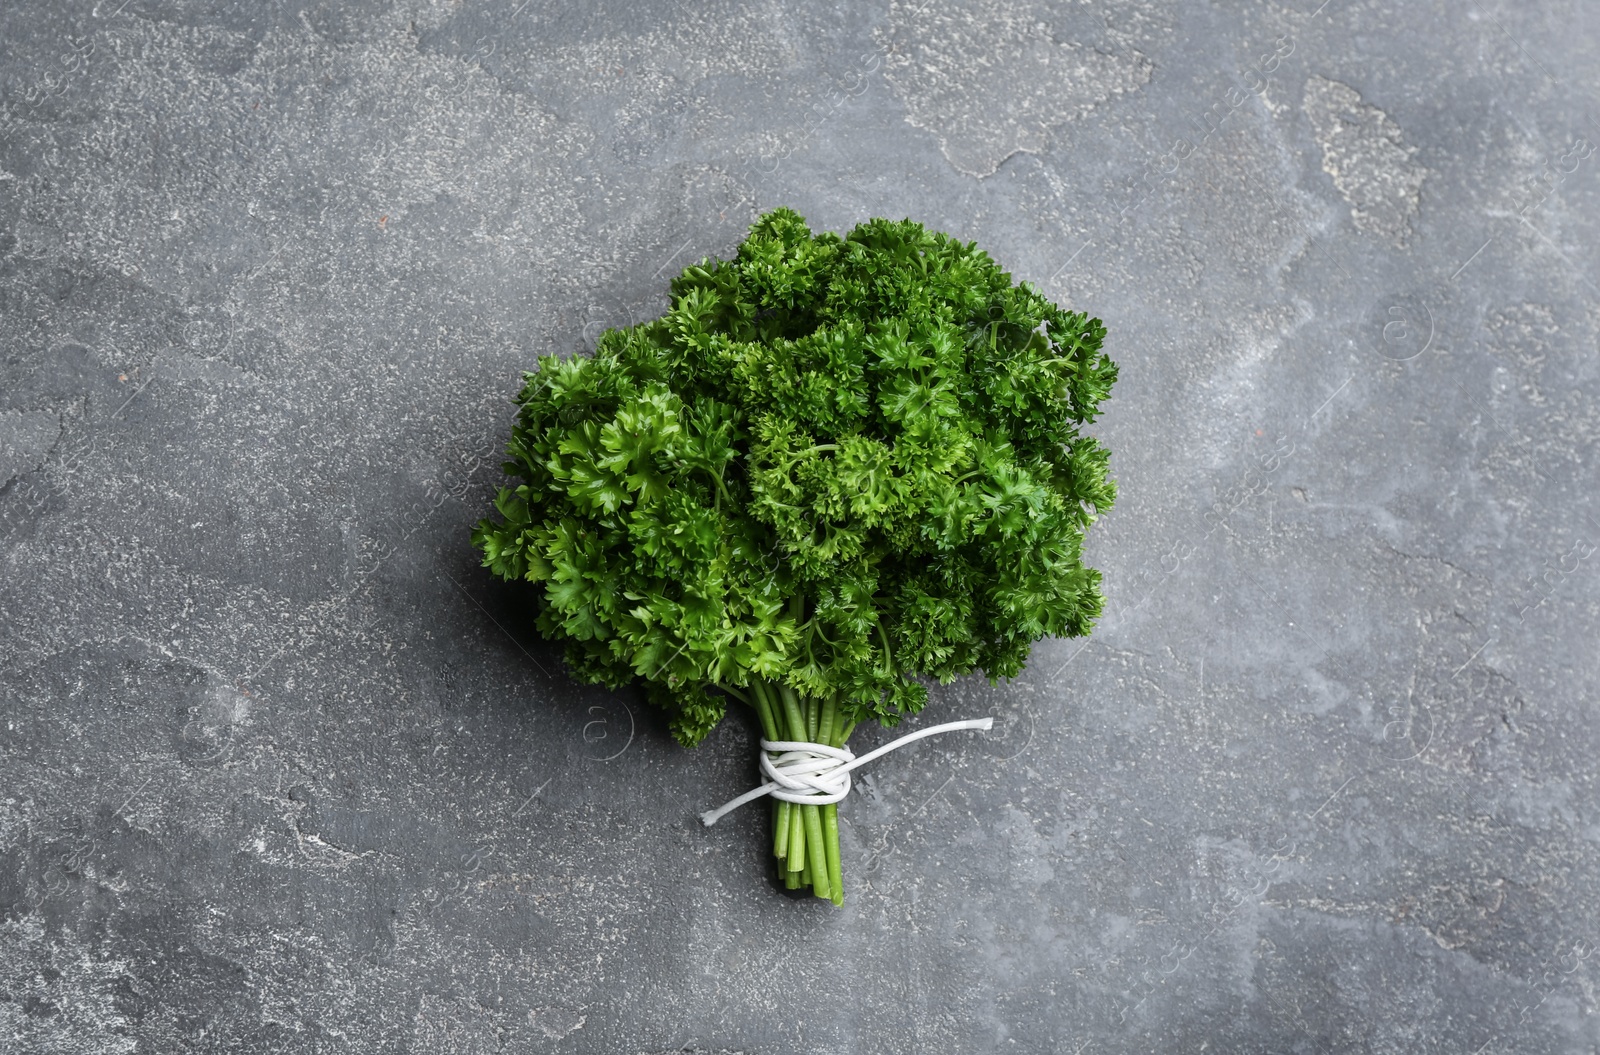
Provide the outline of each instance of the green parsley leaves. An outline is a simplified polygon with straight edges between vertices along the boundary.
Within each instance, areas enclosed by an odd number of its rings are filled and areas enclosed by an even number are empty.
[[[756,680],[836,705],[844,728],[871,717],[889,726],[926,703],[925,677],[947,682],[980,667],[993,681],[1019,674],[1034,640],[1087,633],[1103,608],[1099,573],[1081,565],[1082,534],[1116,497],[1105,448],[1085,433],[1116,378],[1099,320],[1058,308],[1027,283],[1016,285],[982,250],[908,221],[868,220],[844,236],[812,233],[799,215],[782,207],[760,218],[732,261],[704,260],[671,280],[671,309],[657,320],[604,333],[592,358],[544,356],[525,376],[495,513],[473,531],[485,567],[506,580],[526,580],[542,633],[564,643],[573,675],[616,688],[642,678],[684,745],[697,744],[723,717],[727,690],[742,699]]]

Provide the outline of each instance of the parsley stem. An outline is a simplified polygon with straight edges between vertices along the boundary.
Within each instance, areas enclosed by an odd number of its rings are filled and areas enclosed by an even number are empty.
[[[794,452],[784,459],[774,461],[771,468],[786,474],[795,463],[808,456],[819,453],[838,450],[838,444],[821,444],[802,451]]]
[[[806,838],[807,834],[803,816],[805,806],[799,803],[791,803],[787,864],[789,871],[798,872],[803,869],[806,861]]]
[[[757,713],[762,729],[763,736],[768,740],[773,741],[780,740],[779,727],[773,712],[770,699],[764,686],[759,682],[754,682],[752,686],[753,705]]]
[[[837,906],[843,906],[842,871],[839,842],[837,803],[829,803],[822,808],[823,839],[831,900]],[[829,695],[823,704],[822,728],[823,742],[835,747],[843,747],[843,738],[836,735],[840,725],[836,697]]]
[[[793,803],[789,811],[790,819],[787,849],[787,866],[791,873],[799,872],[806,866],[811,833],[806,813],[816,808],[799,803]],[[775,690],[782,704],[782,714],[787,723],[790,740],[801,741],[807,739],[805,719],[794,690],[786,685],[778,684]],[[816,835],[820,840],[820,825]]]
[[[756,703],[764,738],[770,741],[776,741],[783,738],[779,730],[783,727],[778,719],[770,685],[758,678],[751,683],[751,691]],[[774,814],[774,838],[773,851],[781,866],[788,854],[791,825],[792,804],[782,800],[774,800],[776,808]]]
[[[811,883],[816,896],[827,899],[832,898],[828,883],[830,872],[823,829],[822,808],[815,804],[805,804],[803,808],[806,828],[807,861]],[[822,743],[821,724],[822,701],[810,697],[805,703],[807,738],[813,743]]]
[[[773,847],[774,857],[781,872],[783,865],[783,854],[779,852],[778,844],[782,835],[786,842],[787,824],[787,817],[782,808],[788,804],[776,798],[770,798],[771,806],[770,812],[773,826]]]
[[[788,864],[791,872],[809,868],[810,884],[818,897],[831,898],[819,807],[813,804],[799,803],[797,809],[792,809]],[[779,683],[777,687],[793,739],[804,741],[814,736],[797,695],[791,687]],[[808,701],[808,709],[814,712],[816,701]]]
[[[810,870],[811,882],[815,896],[831,900],[831,892],[828,886],[828,870],[826,853],[823,837],[820,807],[814,804],[803,804],[802,809],[805,823],[806,837],[807,864]]]
[[[844,902],[844,895],[842,887],[842,870],[840,856],[837,805],[831,803],[822,808],[822,819],[823,837],[826,854],[830,900],[837,906],[842,906]]]
[[[788,725],[788,731],[791,739],[801,741],[807,738],[806,722],[800,706],[798,698],[793,689],[786,685],[779,685],[775,688],[782,704],[782,714]]]

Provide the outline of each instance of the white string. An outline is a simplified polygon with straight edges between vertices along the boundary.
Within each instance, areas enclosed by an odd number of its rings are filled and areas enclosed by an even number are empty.
[[[770,780],[716,809],[700,814],[703,825],[712,826],[725,815],[766,794],[787,802],[814,804],[838,803],[847,796],[852,786],[851,770],[914,741],[942,733],[966,729],[987,730],[992,729],[993,717],[939,724],[906,735],[857,758],[847,747],[837,748],[815,742],[761,740],[761,770]]]

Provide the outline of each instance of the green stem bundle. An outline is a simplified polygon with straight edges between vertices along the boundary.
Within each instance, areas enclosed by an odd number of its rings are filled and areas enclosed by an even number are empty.
[[[774,827],[773,850],[786,888],[796,890],[808,885],[817,897],[830,900],[836,905],[843,905],[842,877],[836,804],[821,805],[774,800]],[[787,740],[811,742],[842,748],[854,724],[844,722],[833,699],[801,701],[795,692],[787,686],[756,681],[751,684],[751,702],[758,716],[765,739],[772,741]]]

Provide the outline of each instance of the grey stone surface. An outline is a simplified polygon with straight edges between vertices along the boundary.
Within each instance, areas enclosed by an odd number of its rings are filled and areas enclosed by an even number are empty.
[[[18,1052],[1596,1052],[1600,876],[1597,457],[1600,7],[1578,2],[1156,4],[1147,2],[605,3],[16,1],[0,9],[0,1049]],[[753,724],[732,720],[695,753],[677,748],[639,696],[573,684],[528,624],[518,595],[478,570],[467,536],[494,489],[518,373],[541,351],[582,352],[603,329],[660,311],[667,275],[693,258],[729,253],[756,212],[784,203],[826,230],[905,214],[980,243],[1016,275],[1105,320],[1123,376],[1102,422],[1122,498],[1090,536],[1111,604],[1092,639],[1042,642],[1022,677],[993,688],[980,676],[937,690],[923,721],[995,714],[997,731],[932,740],[874,763],[842,811],[847,907],[785,899],[765,879],[765,822],[753,809],[706,831],[693,818],[753,779]]]

